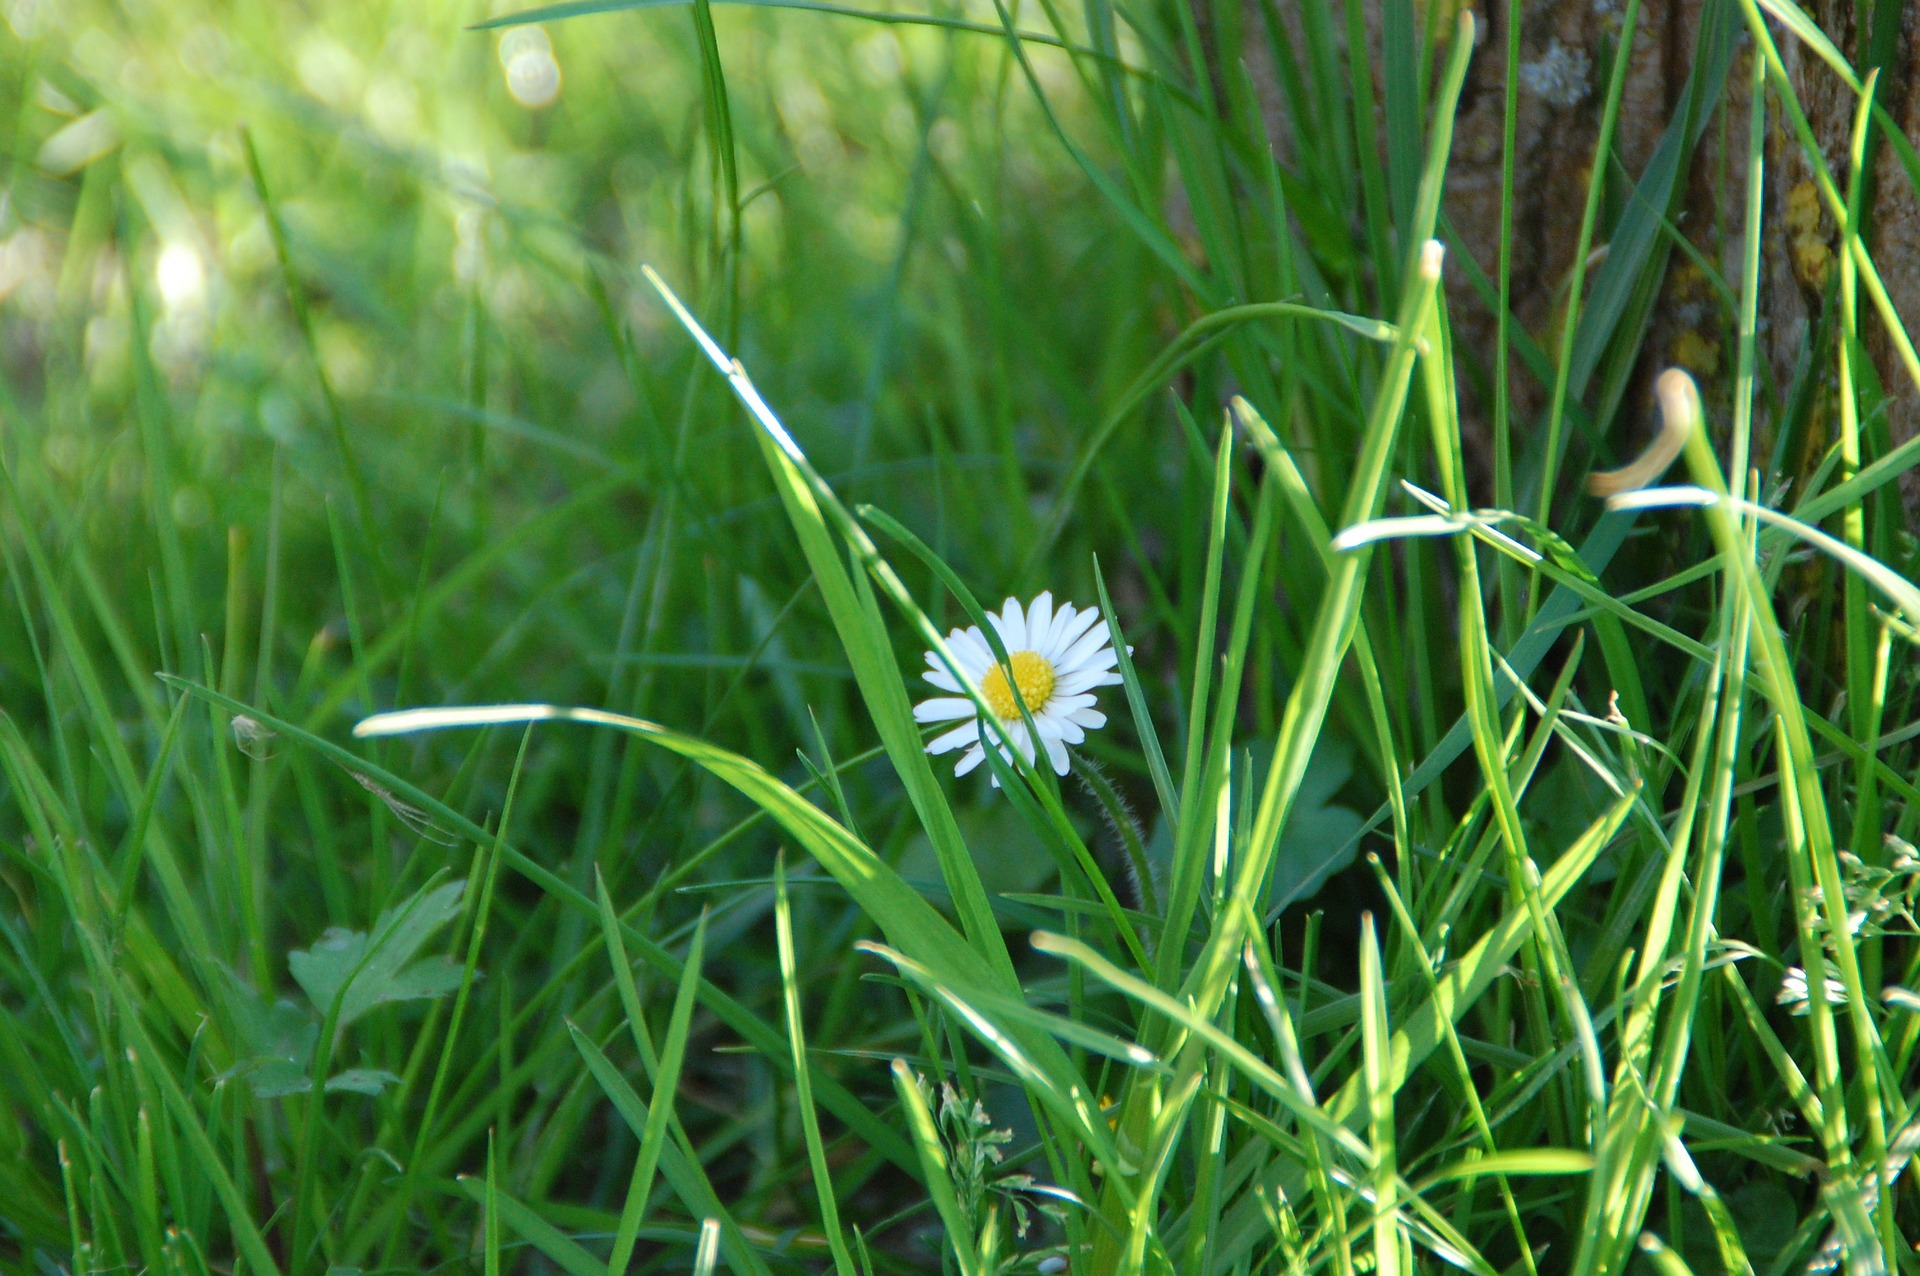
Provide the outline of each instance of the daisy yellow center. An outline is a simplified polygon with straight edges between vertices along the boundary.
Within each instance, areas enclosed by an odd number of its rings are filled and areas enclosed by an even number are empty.
[[[1037,714],[1046,706],[1052,694],[1056,680],[1055,669],[1047,659],[1035,651],[1024,650],[1010,653],[1008,665],[995,664],[981,679],[980,690],[987,704],[1000,719],[1011,721],[1020,720],[1020,706],[1013,693],[1015,687],[1029,710]]]

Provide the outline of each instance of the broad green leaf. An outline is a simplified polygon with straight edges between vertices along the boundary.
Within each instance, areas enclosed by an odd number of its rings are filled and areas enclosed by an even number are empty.
[[[323,1014],[339,1002],[338,1027],[342,1029],[373,1007],[390,1002],[431,998],[454,991],[461,983],[462,967],[442,955],[415,962],[414,957],[435,933],[459,915],[465,881],[450,882],[414,896],[401,906],[383,912],[371,933],[331,927],[311,949],[290,953],[289,965],[296,980]]]
[[[374,1068],[353,1068],[334,1075],[327,1080],[325,1087],[327,1093],[349,1092],[367,1095],[379,1095],[387,1086],[399,1084],[401,1078],[392,1072]]]
[[[313,1086],[307,1063],[288,1058],[269,1058],[239,1066],[223,1076],[242,1076],[258,1099],[271,1099],[309,1092]]]
[[[1352,745],[1340,738],[1323,733],[1315,745],[1293,806],[1275,851],[1265,911],[1270,916],[1317,893],[1331,875],[1347,867],[1355,858],[1362,819],[1357,812],[1332,800],[1353,773]],[[1272,753],[1272,742],[1264,742],[1253,750],[1253,762],[1246,781],[1236,781],[1236,788],[1265,773]]]
[[[309,1013],[288,998],[278,998],[270,1004],[264,1003],[242,988],[233,1000],[231,1012],[240,1036],[239,1047],[247,1057],[292,1059],[304,1061],[310,1057],[318,1028]]]

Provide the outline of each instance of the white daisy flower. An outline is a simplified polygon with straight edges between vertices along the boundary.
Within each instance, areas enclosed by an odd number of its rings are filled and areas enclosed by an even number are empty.
[[[1015,689],[1029,711],[1055,773],[1065,776],[1070,768],[1067,747],[1084,741],[1086,730],[1104,727],[1107,716],[1096,708],[1092,688],[1120,683],[1114,651],[1097,607],[1077,610],[1070,602],[1054,610],[1051,592],[1043,592],[1024,610],[1017,599],[1007,598],[1000,614],[987,616],[1009,657],[1007,665],[998,664],[979,626],[952,630],[946,644],[1022,755],[1032,763],[1036,745],[1021,715]],[[968,720],[927,743],[927,752],[937,755],[967,746],[955,769],[956,776],[966,775],[986,758],[977,707],[932,651],[927,653],[926,681],[951,695],[924,700],[913,710],[919,723]],[[1002,757],[1012,762],[1006,746],[996,738]]]
[[[1807,974],[1801,966],[1787,967],[1775,1002],[1789,1007],[1790,1013],[1795,1016],[1804,1016],[1810,1013],[1811,990]],[[1846,988],[1840,979],[1829,976],[1824,979],[1826,999],[1830,1004],[1841,1005],[1846,1003]]]

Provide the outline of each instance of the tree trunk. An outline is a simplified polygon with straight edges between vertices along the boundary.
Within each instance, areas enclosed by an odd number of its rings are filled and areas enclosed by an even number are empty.
[[[1554,355],[1615,51],[1625,39],[1623,0],[1536,0],[1522,8],[1512,258],[1515,323]],[[1832,316],[1838,234],[1778,96],[1767,94],[1759,343],[1763,377],[1773,384],[1755,406],[1755,459],[1764,465],[1782,428],[1793,450],[1783,463],[1786,473],[1806,473],[1838,431],[1832,401],[1833,326],[1813,345],[1823,311]],[[1458,239],[1447,283],[1458,351],[1481,362],[1487,375],[1461,377],[1464,419],[1479,457],[1475,485],[1486,495],[1495,315],[1468,284],[1457,253],[1470,253],[1486,276],[1497,279],[1509,0],[1476,3],[1477,44],[1458,116],[1444,210]],[[1732,304],[1685,252],[1668,258],[1631,386],[1603,446],[1602,465],[1637,452],[1647,434],[1652,376],[1676,363],[1694,372],[1715,422],[1724,427],[1735,354]],[[1597,251],[1683,101],[1704,14],[1713,0],[1643,0],[1632,39],[1612,152],[1617,160],[1592,245]],[[1687,164],[1673,223],[1736,295],[1740,283],[1753,44],[1734,3],[1725,5],[1738,42],[1723,92]],[[1880,19],[1855,20],[1856,0],[1803,0],[1803,6],[1855,66],[1880,65],[1878,100],[1910,138],[1920,123],[1920,92],[1911,75],[1920,46],[1920,6],[1879,0]],[[1867,240],[1895,308],[1910,320],[1920,318],[1920,203],[1891,146],[1881,143],[1873,164]],[[1773,35],[1834,179],[1845,186],[1856,97],[1836,73],[1777,25]],[[1862,291],[1860,328],[1887,398],[1886,427],[1893,445],[1912,437],[1920,425],[1920,397]],[[1514,358],[1509,380],[1517,449],[1544,414],[1551,390]],[[1382,0],[1365,0],[1378,102]],[[1270,134],[1284,146],[1287,131],[1279,93],[1263,93]],[[1281,0],[1276,9],[1296,40],[1300,5],[1332,0]],[[1812,358],[1815,393],[1786,399]],[[1902,481],[1910,510],[1920,506],[1920,483],[1912,471]],[[1254,65],[1255,84],[1272,86],[1272,67]]]

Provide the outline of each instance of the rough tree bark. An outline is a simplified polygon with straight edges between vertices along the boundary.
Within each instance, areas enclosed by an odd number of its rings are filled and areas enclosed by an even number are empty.
[[[1622,38],[1623,0],[1531,0],[1522,10],[1513,261],[1515,318],[1550,351],[1563,308],[1613,55]],[[1768,104],[1759,342],[1776,386],[1789,387],[1806,358],[1834,266],[1837,230],[1810,181],[1811,170],[1776,98]],[[1490,277],[1497,267],[1507,40],[1512,0],[1473,2],[1479,36],[1459,114],[1445,209],[1461,243]],[[1742,27],[1720,111],[1707,125],[1689,167],[1677,227],[1738,288],[1753,43]],[[1642,0],[1633,39],[1613,151],[1629,176],[1638,178],[1681,102],[1707,0]],[[1723,397],[1734,364],[1727,310],[1703,272],[1676,253],[1670,259],[1639,364],[1641,382],[1673,363],[1694,370],[1711,405]],[[1891,148],[1882,144],[1874,162],[1869,244],[1894,304],[1910,322],[1920,322],[1920,202]],[[1836,74],[1790,35],[1775,28],[1785,65],[1837,181],[1844,183],[1856,98]],[[1879,99],[1909,138],[1920,135],[1920,4],[1881,0]],[[1885,330],[1863,298],[1861,328],[1889,401],[1886,421],[1894,444],[1920,429],[1920,395],[1894,356]],[[1867,65],[1875,44],[1868,0],[1802,0],[1802,6],[1858,68]],[[1466,285],[1456,263],[1448,286],[1459,349],[1486,352],[1495,348],[1495,318]],[[1510,381],[1517,432],[1538,420],[1549,396],[1516,359]],[[1610,444],[1621,457],[1637,450],[1649,397],[1630,392]],[[1816,458],[1835,430],[1830,393],[1814,395],[1803,446]],[[1484,438],[1492,408],[1463,378],[1467,426]],[[1377,78],[1382,0],[1365,0]],[[1265,102],[1271,136],[1285,139],[1284,114],[1276,92]],[[1763,397],[1754,425],[1765,440],[1782,424]],[[1301,4],[1339,0],[1278,0],[1283,25],[1296,25]],[[1910,513],[1920,509],[1920,476],[1910,472],[1903,487]],[[1255,66],[1253,80],[1273,84],[1271,68]],[[1249,24],[1259,21],[1256,0],[1245,7]],[[1830,343],[1811,356],[1832,361]]]

